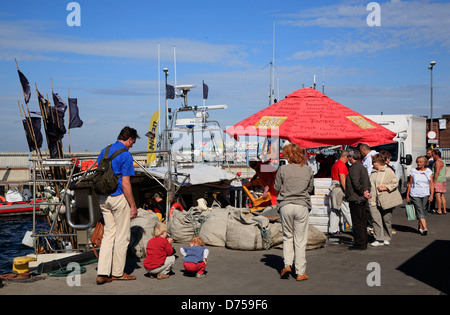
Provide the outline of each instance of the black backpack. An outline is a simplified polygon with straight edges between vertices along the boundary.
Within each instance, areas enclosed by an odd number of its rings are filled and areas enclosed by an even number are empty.
[[[109,152],[111,145],[109,145],[105,150],[104,157],[100,161],[97,168],[91,178],[92,183],[94,191],[98,195],[109,195],[116,191],[118,184],[118,177],[114,173],[112,166],[112,160],[117,156],[123,152],[128,151],[123,148],[116,150],[109,158]]]

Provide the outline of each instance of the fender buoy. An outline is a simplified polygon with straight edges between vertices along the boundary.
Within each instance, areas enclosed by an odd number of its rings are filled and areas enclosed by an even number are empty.
[[[169,214],[169,219],[172,215],[173,213],[173,209],[174,211],[175,209],[181,211],[185,210],[184,209],[182,205],[178,203],[174,203],[171,207]]]

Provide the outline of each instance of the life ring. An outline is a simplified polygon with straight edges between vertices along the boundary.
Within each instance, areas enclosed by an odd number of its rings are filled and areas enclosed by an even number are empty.
[[[2,196],[0,196],[0,202],[6,202],[5,198]]]
[[[173,209],[174,211],[175,209],[181,211],[185,210],[184,209],[182,205],[178,203],[174,203],[171,207],[169,214],[169,219],[172,215],[173,213]]]

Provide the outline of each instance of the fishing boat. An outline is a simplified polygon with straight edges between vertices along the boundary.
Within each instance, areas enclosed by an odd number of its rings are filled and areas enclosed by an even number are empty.
[[[33,213],[33,209],[34,203],[32,199],[28,201],[4,202],[0,202],[0,216],[11,215],[31,214]],[[43,201],[41,199],[37,200],[35,205],[36,211],[40,211],[40,208],[39,203]]]
[[[196,87],[193,85],[177,85],[173,88],[179,91],[174,95],[183,99],[183,105],[172,110],[168,108],[166,101],[165,120],[163,130],[158,134],[159,118],[150,123],[149,133],[145,135],[154,143],[149,144],[149,148],[161,148],[161,150],[153,150],[154,158],[147,160],[147,165],[143,165],[134,159],[136,175],[130,179],[138,206],[144,204],[149,197],[157,193],[166,201],[166,209],[167,213],[174,203],[181,204],[185,210],[196,205],[199,198],[205,198],[209,207],[214,204],[224,207],[228,205],[242,206],[242,193],[237,192],[243,189],[240,180],[235,174],[236,168],[232,171],[225,158],[225,146],[223,136],[223,131],[218,121],[210,119],[209,112],[227,109],[227,105],[189,105],[187,99],[188,92]],[[92,194],[88,180],[81,175],[73,178],[71,187],[74,191],[77,207]],[[132,152],[133,155],[147,152]],[[196,148],[197,143],[201,143],[200,147]],[[88,208],[87,204],[81,208]],[[88,210],[86,217],[89,217]]]

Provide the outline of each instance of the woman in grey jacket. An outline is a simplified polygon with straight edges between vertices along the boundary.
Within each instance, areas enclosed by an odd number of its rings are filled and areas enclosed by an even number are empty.
[[[274,186],[275,190],[279,192],[277,199],[277,203],[281,219],[283,231],[283,255],[285,266],[281,273],[281,278],[287,279],[292,270],[292,265],[295,264],[296,277],[297,281],[307,280],[308,276],[305,274],[306,268],[306,252],[309,211],[311,207],[310,193],[312,193],[314,186],[314,177],[312,169],[305,162],[305,158],[304,151],[296,144],[289,144],[284,146],[282,151],[289,164],[284,165],[280,167],[277,173]]]

